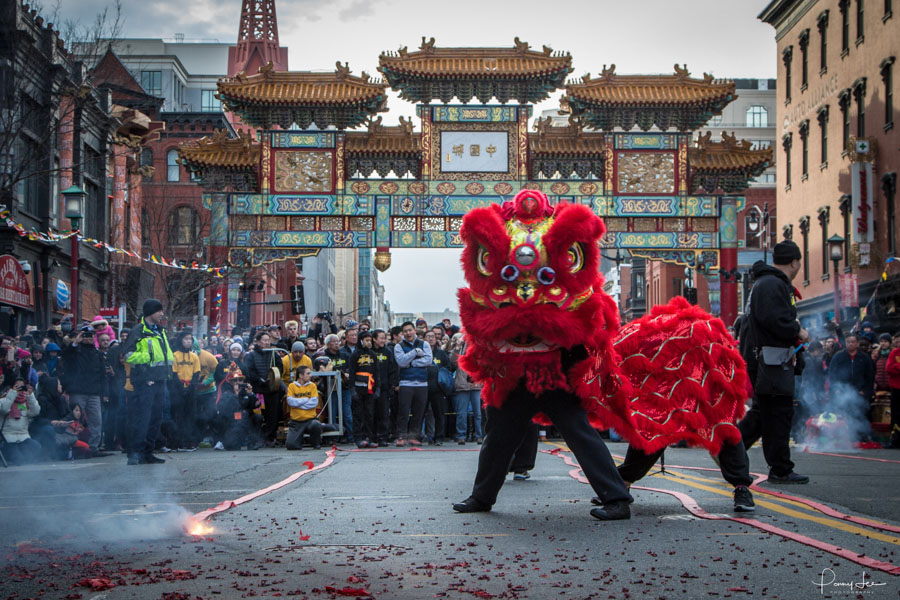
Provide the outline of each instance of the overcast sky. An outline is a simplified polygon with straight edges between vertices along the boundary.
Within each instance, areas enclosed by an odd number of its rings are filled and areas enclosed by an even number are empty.
[[[776,74],[776,49],[773,29],[755,18],[770,0],[569,0],[562,2],[527,0],[460,0],[437,2],[430,0],[275,0],[281,45],[289,47],[289,65],[292,70],[334,70],[335,61],[348,62],[354,74],[364,70],[375,77],[379,53],[405,46],[414,51],[421,43],[421,36],[435,37],[437,46],[512,46],[515,36],[539,49],[544,45],[573,54],[573,76],[599,73],[605,64],[615,63],[617,73],[673,73],[673,63],[686,64],[696,77],[707,71],[720,78],[774,78]],[[171,38],[182,32],[186,38],[235,42],[240,18],[241,0],[122,0],[124,17],[122,36],[140,38]],[[455,306],[455,290],[464,284],[456,250],[393,250],[392,267],[380,277],[393,310],[400,312],[438,311]],[[62,17],[88,23],[111,2],[107,0],[61,0]],[[396,124],[400,116],[413,116],[414,106],[393,96],[383,124]],[[558,106],[557,94],[535,108],[535,113]]]

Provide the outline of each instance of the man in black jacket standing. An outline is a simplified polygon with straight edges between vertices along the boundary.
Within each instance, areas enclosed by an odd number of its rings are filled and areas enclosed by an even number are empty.
[[[67,337],[62,353],[62,359],[65,376],[64,386],[69,395],[71,402],[79,405],[87,419],[87,424],[90,431],[89,445],[92,455],[99,455],[99,445],[101,440],[102,426],[101,398],[108,394],[107,376],[104,359],[99,350],[95,347],[93,333],[90,327],[85,326],[72,338]]]
[[[752,406],[739,425],[745,447],[749,449],[761,436],[765,458],[770,468],[769,481],[773,483],[807,483],[810,478],[793,472],[794,464],[791,460],[789,443],[793,411],[793,380],[795,355],[792,350],[797,344],[808,340],[808,334],[797,319],[792,281],[800,271],[802,255],[798,246],[790,240],[784,240],[773,248],[773,267],[760,262],[753,266],[755,282],[750,294],[748,316],[740,331],[741,353],[746,362],[755,393]],[[784,364],[772,364],[781,360]],[[780,375],[776,382],[774,374]]]
[[[391,421],[396,419],[390,412],[395,403],[396,394],[399,384],[399,373],[393,349],[387,347],[387,333],[383,330],[377,329],[372,333],[373,345],[377,359],[377,365],[379,388],[379,393],[375,405],[375,442],[383,447],[387,445],[391,427]]]
[[[848,414],[843,415],[854,423],[865,423],[865,429],[869,430],[867,417],[874,393],[875,373],[875,366],[870,356],[859,348],[858,335],[851,333],[845,337],[846,348],[836,353],[829,366],[828,376],[832,407],[843,407]],[[863,431],[858,433],[868,435],[869,431]]]

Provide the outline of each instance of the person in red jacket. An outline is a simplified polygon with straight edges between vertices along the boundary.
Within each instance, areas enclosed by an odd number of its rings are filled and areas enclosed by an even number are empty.
[[[886,447],[896,449],[900,449],[900,347],[894,347],[887,358],[886,369],[891,396],[891,435],[890,440]]]

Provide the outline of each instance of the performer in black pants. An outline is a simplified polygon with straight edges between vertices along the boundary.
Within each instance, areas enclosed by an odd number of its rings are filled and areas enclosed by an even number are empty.
[[[755,510],[755,504],[749,488],[753,481],[749,471],[749,460],[743,443],[733,444],[723,444],[719,454],[714,459],[719,465],[723,478],[734,487],[734,512],[751,512]],[[647,454],[629,445],[624,461],[618,468],[619,473],[628,486],[644,477],[663,454],[665,448],[651,454]],[[595,504],[601,504],[600,499],[595,497],[591,500]]]
[[[529,471],[533,470],[535,466],[539,435],[538,425],[532,421],[529,425],[525,436],[515,452],[509,468],[509,472],[514,473],[514,480],[526,480],[530,478]]]
[[[591,511],[592,516],[601,520],[629,519],[630,515],[629,503],[633,500],[616,468],[608,449],[597,431],[590,426],[586,413],[577,397],[565,391],[553,390],[536,397],[525,389],[521,381],[518,386],[507,398],[502,408],[487,407],[486,433],[479,457],[478,468],[471,497],[452,506],[458,512],[485,512],[491,509],[503,484],[514,454],[529,430],[529,424],[536,413],[542,412],[553,422],[574,454],[602,505]]]

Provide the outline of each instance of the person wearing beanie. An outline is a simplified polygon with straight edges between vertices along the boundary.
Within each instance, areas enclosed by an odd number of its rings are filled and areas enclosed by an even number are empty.
[[[741,353],[747,364],[748,372],[754,391],[752,406],[738,426],[743,438],[744,447],[748,449],[761,437],[765,459],[769,467],[769,482],[776,484],[788,483],[803,484],[809,481],[808,477],[794,472],[794,465],[790,456],[790,435],[793,417],[794,375],[797,361],[803,359],[799,352],[794,352],[795,345],[809,340],[808,332],[798,323],[795,302],[795,292],[792,282],[801,269],[802,254],[796,243],[785,239],[773,248],[773,266],[760,261],[753,265],[754,282],[745,311],[748,316],[744,321],[739,335]]]
[[[214,379],[218,387],[227,377],[232,365],[239,365],[243,364],[244,358],[244,353],[243,346],[238,342],[234,342],[228,348],[228,352],[220,359],[215,372]]]
[[[312,359],[305,354],[305,345],[299,341],[294,341],[290,349],[290,352],[282,357],[282,367],[281,372],[283,381],[286,387],[292,382],[296,381],[301,367],[308,367],[311,371],[312,367]]]
[[[162,303],[158,300],[151,298],[144,301],[141,321],[130,331],[123,348],[125,359],[129,366],[129,381],[134,390],[135,402],[128,402],[128,465],[155,464],[166,462],[153,454],[161,423],[167,383],[173,374],[174,356],[162,324],[164,316]]]

